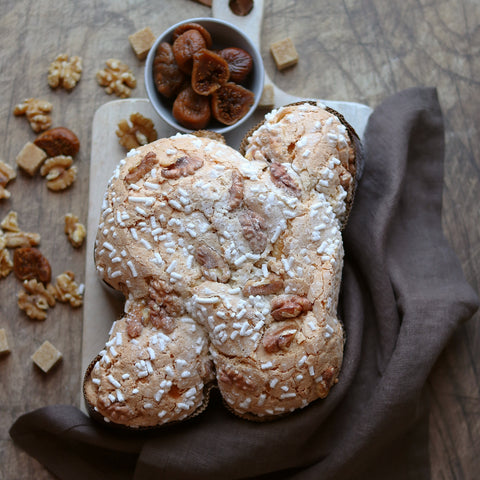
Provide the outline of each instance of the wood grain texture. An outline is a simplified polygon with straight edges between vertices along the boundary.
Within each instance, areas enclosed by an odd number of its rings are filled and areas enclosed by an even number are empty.
[[[467,279],[476,290],[480,290],[480,114],[480,5],[478,0],[405,0],[401,2],[382,0],[325,0],[321,2],[288,0],[265,0],[262,52],[268,74],[281,89],[296,95],[360,102],[374,107],[392,93],[412,86],[436,86],[445,117],[446,147],[443,224],[446,236],[459,257]],[[148,25],[157,35],[171,24],[189,17],[210,15],[210,8],[190,0],[92,2],[67,0],[60,3],[53,0],[0,0],[0,34],[2,53],[0,60],[0,157],[11,164],[24,144],[35,137],[26,120],[12,115],[13,106],[29,96],[44,98],[53,103],[53,123],[73,130],[80,137],[81,149],[76,161],[80,172],[72,189],[62,193],[49,192],[40,177],[30,178],[19,172],[17,179],[9,185],[12,199],[0,201],[0,220],[11,210],[17,211],[21,228],[42,234],[41,249],[51,262],[54,276],[69,268],[82,281],[87,250],[73,250],[63,234],[63,216],[70,211],[86,222],[92,121],[95,110],[111,98],[96,83],[95,74],[108,58],[119,58],[130,65],[139,80],[133,96],[145,97],[142,62],[137,60],[128,42],[128,35]],[[6,328],[12,352],[0,360],[0,478],[11,480],[31,478],[48,479],[54,478],[37,463],[14,446],[8,437],[8,427],[22,413],[52,403],[79,404],[82,312],[60,304],[50,311],[45,322],[33,322],[17,309],[15,297],[20,289],[20,283],[12,275],[0,281],[0,328]],[[430,426],[430,446],[432,479],[476,479],[480,470],[480,318],[478,313],[473,319],[460,327],[439,359],[429,379],[428,385],[431,401]],[[49,90],[46,79],[49,63],[61,52],[84,57],[82,80],[71,93]],[[277,72],[267,46],[286,36],[291,36],[301,59],[295,67]],[[47,338],[63,353],[63,359],[47,376],[33,366],[29,356]]]

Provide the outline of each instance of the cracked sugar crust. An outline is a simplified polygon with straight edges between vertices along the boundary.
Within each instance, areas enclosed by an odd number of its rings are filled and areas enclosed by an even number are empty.
[[[179,420],[194,413],[203,403],[203,388],[213,379],[209,364],[213,362],[217,383],[229,408],[240,416],[262,418],[274,417],[305,406],[317,398],[324,398],[337,379],[341,367],[343,351],[343,330],[336,313],[343,260],[343,248],[340,230],[347,192],[342,185],[343,157],[334,149],[332,154],[316,153],[312,144],[308,155],[301,149],[310,128],[304,125],[298,132],[300,159],[282,157],[280,148],[275,147],[275,131],[270,145],[260,127],[244,157],[229,147],[211,139],[179,134],[133,150],[118,166],[105,193],[95,251],[97,271],[102,279],[126,296],[125,316],[117,322],[102,357],[85,381],[86,400],[108,420],[130,426],[149,426]],[[170,388],[182,379],[182,372],[174,370],[172,361],[192,354],[188,371],[195,379],[188,387],[189,399],[158,393],[159,382]],[[154,363],[150,360],[153,372],[139,378],[135,365],[142,360],[147,363],[151,339],[159,336],[165,340],[157,344]],[[340,132],[339,122],[321,109],[312,125],[330,123]],[[113,357],[108,352],[108,346],[120,331],[123,341]],[[117,377],[129,374],[125,387]],[[170,381],[165,374],[172,369],[174,374]],[[278,313],[272,317],[272,300]],[[108,380],[111,374],[121,387]]]

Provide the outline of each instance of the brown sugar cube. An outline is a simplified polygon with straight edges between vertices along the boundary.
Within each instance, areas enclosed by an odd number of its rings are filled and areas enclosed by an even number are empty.
[[[3,329],[0,329],[0,355],[2,355],[10,352],[10,349],[8,343],[5,329],[1,328]]]
[[[259,101],[259,106],[262,107],[266,107],[270,108],[274,106],[275,101],[274,96],[274,89],[272,84],[265,84],[263,90],[261,97]]]
[[[55,364],[62,356],[61,352],[56,349],[49,341],[45,341],[37,350],[32,356],[31,358],[36,365],[43,371],[47,373]]]
[[[27,142],[19,153],[16,158],[17,165],[25,171],[32,176],[36,173],[44,161],[47,157],[46,153],[40,148],[31,142]]]
[[[130,43],[136,55],[139,60],[144,60],[148,53],[155,40],[155,36],[149,27],[146,27],[133,34],[128,37]]]
[[[270,49],[272,55],[275,61],[277,67],[280,71],[296,64],[299,58],[293,42],[288,36],[287,38],[271,44]]]

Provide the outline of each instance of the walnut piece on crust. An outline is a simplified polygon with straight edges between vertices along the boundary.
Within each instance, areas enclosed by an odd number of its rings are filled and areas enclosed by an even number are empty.
[[[19,293],[17,302],[20,309],[24,311],[29,318],[36,320],[45,320],[47,315],[47,310],[56,305],[55,296],[55,288],[50,284],[46,286],[42,283],[34,279],[23,281],[24,291]]]
[[[152,120],[143,116],[143,115],[137,112],[130,115],[129,121],[123,118],[118,124],[116,134],[119,138],[119,142],[127,151],[152,142],[157,139],[157,134]]]
[[[63,155],[58,155],[58,156],[50,158],[42,166],[40,171],[41,175],[46,177],[48,188],[53,191],[60,191],[64,190],[72,185],[76,178],[77,172],[78,170],[76,166],[72,165],[73,161],[72,157]]]
[[[15,169],[1,160],[0,161],[0,200],[6,198],[10,198],[11,195],[9,191],[5,188],[8,183],[16,177],[16,173]]]
[[[84,225],[79,222],[79,218],[71,213],[65,214],[65,226],[64,231],[68,238],[70,242],[75,248],[79,248],[83,243],[86,236],[86,230]]]
[[[52,120],[49,114],[54,106],[49,102],[44,100],[33,98],[27,98],[22,103],[15,105],[13,112],[15,116],[25,115],[27,118],[33,131],[37,133],[41,131],[46,130],[51,127]]]
[[[60,302],[69,303],[73,307],[80,307],[83,302],[83,285],[79,285],[75,282],[75,278],[74,273],[70,271],[66,271],[56,277],[56,281],[54,289],[54,294],[56,299]]]
[[[106,68],[97,72],[96,77],[100,86],[104,87],[107,94],[114,94],[121,98],[126,98],[130,97],[132,89],[136,87],[136,79],[129,67],[124,63],[116,59],[108,59],[106,62]]]
[[[69,58],[67,54],[59,54],[56,58],[50,65],[48,71],[48,76],[47,78],[49,86],[52,88],[62,87],[67,90],[72,90],[81,78],[82,70],[82,58],[78,56],[72,56]]]

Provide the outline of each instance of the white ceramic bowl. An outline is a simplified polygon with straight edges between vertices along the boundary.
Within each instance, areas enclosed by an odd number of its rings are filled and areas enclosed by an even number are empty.
[[[245,87],[254,93],[254,103],[246,115],[233,125],[225,125],[213,119],[206,128],[222,134],[234,129],[246,121],[255,110],[262,94],[264,81],[264,67],[262,58],[260,53],[254,44],[244,33],[231,23],[218,19],[201,17],[188,19],[171,26],[158,37],[150,50],[146,60],[145,69],[145,83],[148,97],[156,112],[170,125],[179,131],[187,133],[193,131],[179,124],[172,115],[172,101],[162,96],[156,89],[153,76],[153,63],[157,46],[163,42],[171,43],[173,31],[180,25],[193,22],[202,25],[211,34],[213,42],[211,49],[220,49],[230,47],[238,47],[244,49],[253,57],[253,68]]]

